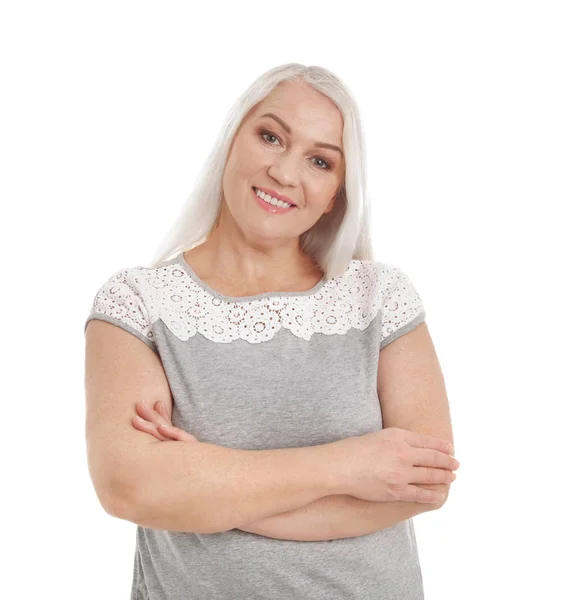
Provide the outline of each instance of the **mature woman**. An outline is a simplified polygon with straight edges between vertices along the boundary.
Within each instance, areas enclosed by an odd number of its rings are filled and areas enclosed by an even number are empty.
[[[400,267],[373,261],[365,189],[362,127],[354,100],[339,79],[324,68],[290,64],[271,70],[255,81],[234,107],[195,191],[152,266],[123,268],[112,275],[98,291],[85,325],[88,465],[97,495],[107,513],[138,524],[132,600],[377,599],[415,600],[424,596],[412,516],[442,507],[459,463],[453,457],[453,441],[446,391],[418,292]]]

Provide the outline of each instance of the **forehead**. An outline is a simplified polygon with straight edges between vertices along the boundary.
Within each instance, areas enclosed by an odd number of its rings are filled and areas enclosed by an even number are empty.
[[[342,140],[343,120],[342,115],[334,103],[326,96],[306,84],[291,82],[285,82],[274,89],[257,105],[253,109],[250,117],[251,121],[258,120],[266,113],[273,113],[288,125],[292,130],[292,134],[305,136],[312,140],[317,140],[340,145]]]

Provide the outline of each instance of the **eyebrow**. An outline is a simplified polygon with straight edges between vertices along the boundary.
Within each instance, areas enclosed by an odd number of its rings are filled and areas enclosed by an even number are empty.
[[[275,120],[290,134],[292,133],[291,127],[287,125],[284,121],[274,114],[272,113],[265,113],[259,118],[269,117]],[[321,147],[331,149],[337,151],[343,156],[343,152],[340,147],[335,145],[322,142],[316,142],[315,145],[317,147]]]

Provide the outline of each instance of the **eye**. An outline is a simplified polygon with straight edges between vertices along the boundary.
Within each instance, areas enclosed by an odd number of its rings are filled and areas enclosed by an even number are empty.
[[[320,157],[314,157],[318,160],[323,162],[325,166],[323,167],[319,167],[319,169],[324,170],[332,170],[333,164],[328,160],[324,158]],[[260,137],[266,141],[268,141],[265,136],[269,136],[278,140],[279,140],[278,136],[264,129],[259,131]],[[271,142],[267,142],[272,145],[276,145]]]
[[[267,131],[263,130],[261,130],[260,133],[261,137],[267,141],[265,137],[267,135],[275,138],[278,140],[279,138],[275,135]],[[273,143],[272,145],[274,145]]]
[[[332,168],[332,164],[327,160],[321,157],[316,157],[318,160],[324,162],[326,166],[323,168],[321,169],[326,170],[331,170]]]

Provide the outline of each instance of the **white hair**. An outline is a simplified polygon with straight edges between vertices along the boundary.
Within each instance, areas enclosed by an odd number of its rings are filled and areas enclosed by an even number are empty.
[[[370,208],[366,193],[366,169],[364,155],[364,135],[356,102],[344,84],[329,70],[316,66],[307,66],[297,63],[290,63],[269,70],[256,79],[232,107],[211,153],[200,172],[196,185],[189,197],[180,215],[160,246],[149,268],[153,268],[202,243],[207,239],[218,222],[222,206],[222,179],[228,153],[237,132],[245,116],[281,82],[302,80],[327,97],[337,106],[343,116],[343,148],[345,163],[345,178],[340,187],[332,210],[324,215],[307,231],[301,234],[299,241],[301,250],[312,257],[328,278],[342,275],[351,259],[372,260],[372,251],[369,216]]]

